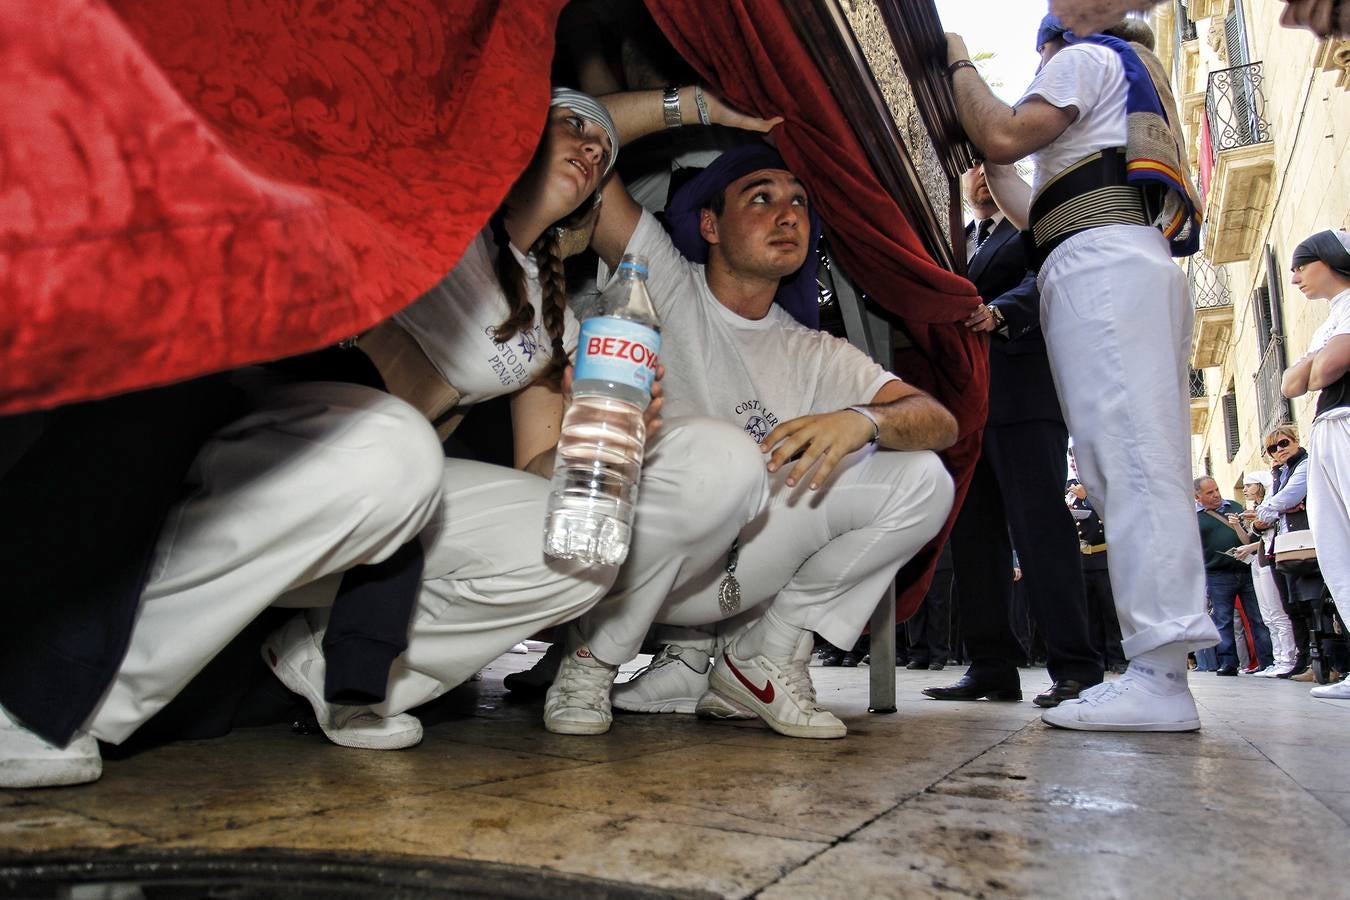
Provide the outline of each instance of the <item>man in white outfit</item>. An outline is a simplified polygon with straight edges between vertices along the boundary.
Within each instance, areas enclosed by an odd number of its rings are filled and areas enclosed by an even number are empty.
[[[1043,65],[1022,99],[1012,108],[997,99],[978,74],[959,35],[948,35],[948,59],[958,113],[966,132],[988,160],[1005,166],[1031,154],[1037,169],[1031,197],[1010,167],[985,166],[1001,208],[1021,229],[1034,231],[1042,304],[1042,328],[1080,471],[1107,526],[1111,575],[1128,672],[1042,714],[1048,725],[1083,730],[1186,731],[1199,729],[1198,711],[1187,684],[1186,652],[1217,643],[1217,632],[1204,610],[1205,576],[1196,544],[1189,453],[1187,366],[1191,340],[1192,306],[1182,271],[1170,260],[1169,241],[1194,247],[1197,223],[1179,162],[1158,182],[1140,182],[1133,151],[1135,116],[1152,119],[1150,153],[1185,158],[1169,130],[1158,94],[1132,45],[1097,34],[1078,39],[1047,15],[1036,38]]]
[[[650,264],[649,288],[662,323],[666,418],[712,416],[734,424],[729,442],[763,451],[760,470],[772,479],[766,503],[733,542],[707,543],[681,566],[650,567],[674,535],[646,530],[640,505],[632,551],[612,591],[574,630],[545,706],[545,727],[561,734],[601,734],[611,725],[610,691],[618,666],[635,656],[652,622],[699,627],[736,617],[759,616],[716,659],[697,707],[711,716],[757,716],[781,734],[809,738],[843,738],[846,725],[818,704],[807,669],[814,631],[838,646],[852,646],[897,569],[934,536],[948,515],[954,494],[950,478],[932,450],[948,447],[957,436],[955,419],[934,400],[886,372],[846,342],[800,325],[773,301],[781,279],[801,269],[809,244],[809,202],[804,188],[771,148],[760,144],[729,151],[696,178],[718,182],[706,204],[692,207],[688,224],[706,248],[707,266],[688,261],[650,213],[640,210],[617,181],[607,185],[593,245],[611,268],[625,252],[646,255]]]

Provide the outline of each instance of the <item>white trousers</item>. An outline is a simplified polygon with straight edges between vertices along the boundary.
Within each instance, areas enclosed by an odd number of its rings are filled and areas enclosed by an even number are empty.
[[[849,647],[856,641],[895,572],[937,533],[951,509],[954,491],[951,479],[935,453],[861,450],[844,460],[821,492],[810,492],[804,481],[789,489],[783,482],[786,470],[769,477],[765,459],[748,436],[729,424],[721,451],[748,447],[753,470],[745,476],[770,486],[762,509],[754,512],[744,527],[728,531],[689,550],[680,566],[663,568],[660,578],[644,577],[652,559],[662,554],[663,537],[641,529],[614,589],[581,624],[592,653],[605,662],[620,664],[635,656],[652,622],[687,627],[706,626],[732,617],[719,607],[718,596],[732,537],[740,536],[739,560],[735,574],[741,588],[743,614],[772,608],[788,624],[817,632],[837,646]]]
[[[393,665],[387,699],[374,709],[389,716],[430,700],[460,683],[516,643],[544,629],[580,617],[607,593],[618,571],[612,567],[589,569],[579,564],[545,559],[543,552],[543,525],[550,483],[536,476],[484,464],[449,460],[440,509],[423,535],[426,557],[425,582],[412,625],[408,649]],[[662,584],[677,577],[691,559],[726,550],[737,532],[762,506],[766,489],[761,457],[751,441],[728,443],[728,436],[745,438],[733,425],[709,419],[668,420],[648,450],[639,489],[634,531],[658,552],[638,553],[637,537],[623,572],[631,583]]]
[[[432,429],[416,409],[386,394],[361,386],[323,382],[289,385],[260,391],[251,412],[217,432],[201,449],[187,477],[191,494],[173,508],[160,535],[150,579],[142,595],[126,658],[86,727],[99,739],[119,743],[172,699],[249,622],[284,593],[356,565],[382,561],[425,528],[438,502],[443,453]]]
[[[1271,637],[1274,663],[1279,668],[1294,665],[1297,653],[1292,624],[1283,607],[1275,580],[1275,572],[1272,566],[1261,566],[1254,558],[1251,564],[1254,587],[1261,613]]]
[[[1350,616],[1350,416],[1317,419],[1312,427],[1308,443],[1309,454],[1307,507],[1309,522],[1317,549],[1318,561],[1322,576],[1343,617]]]
[[[1196,529],[1190,457],[1188,370],[1193,319],[1192,302],[1182,270],[1171,260],[1164,237],[1151,227],[1118,225],[1095,228],[1071,237],[1053,251],[1039,274],[1042,329],[1080,475],[1105,524],[1112,587],[1127,658],[1173,643],[1193,650],[1218,643],[1218,633],[1205,611],[1206,591],[1201,550]]]

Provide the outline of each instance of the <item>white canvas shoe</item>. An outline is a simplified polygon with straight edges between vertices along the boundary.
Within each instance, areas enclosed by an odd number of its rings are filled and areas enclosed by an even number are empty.
[[[614,686],[612,703],[615,708],[632,712],[694,714],[699,700],[708,689],[708,675],[711,665],[709,650],[713,644],[709,640],[707,648],[673,643],[662,646],[649,665],[625,682]]]
[[[1166,695],[1159,695],[1149,690],[1138,677],[1133,677],[1128,671],[1124,676],[1092,687],[1082,692],[1077,700],[1066,701],[1042,713],[1042,720],[1051,726],[1073,730],[1137,732],[1184,732],[1200,730],[1200,722],[1194,698],[1188,690]]]
[[[423,730],[419,720],[407,713],[385,718],[365,707],[330,704],[324,699],[325,663],[321,645],[322,635],[313,631],[303,613],[293,617],[265,640],[261,649],[263,658],[286,687],[308,701],[324,734],[335,744],[356,749],[393,750],[414,746],[422,740]]]
[[[0,706],[0,788],[27,788],[83,784],[95,781],[101,776],[102,764],[97,742],[91,735],[79,731],[64,748],[48,742],[13,719],[4,708]]]
[[[1346,679],[1339,682],[1315,687],[1310,690],[1310,694],[1313,698],[1328,700],[1350,700],[1350,679]]]
[[[555,680],[546,693],[544,720],[545,728],[552,733],[575,735],[594,735],[606,733],[612,724],[611,691],[618,669],[593,657],[586,645],[582,644],[563,656]]]
[[[773,659],[760,654],[748,660],[737,657],[735,643],[726,647],[709,674],[709,694],[700,699],[697,708],[700,713],[712,715],[718,703],[757,716],[778,733],[797,738],[830,739],[846,737],[847,729],[843,722],[818,704],[809,672],[810,641],[806,639],[791,658]]]

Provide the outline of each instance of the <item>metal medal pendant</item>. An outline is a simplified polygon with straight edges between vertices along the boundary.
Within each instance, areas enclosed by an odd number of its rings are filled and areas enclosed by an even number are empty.
[[[741,606],[741,593],[739,583],[733,574],[728,572],[721,581],[719,588],[718,600],[721,613],[724,617],[728,617],[739,611]]]
[[[739,540],[736,539],[729,551],[725,569],[726,573],[719,586],[719,593],[718,598],[720,611],[723,617],[729,617],[739,611],[741,607],[741,592],[739,583],[734,574],[738,563]]]

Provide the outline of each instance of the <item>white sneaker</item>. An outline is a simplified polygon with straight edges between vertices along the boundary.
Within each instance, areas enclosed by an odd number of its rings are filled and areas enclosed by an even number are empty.
[[[1276,678],[1282,678],[1287,676],[1294,671],[1296,667],[1294,663],[1290,663],[1285,665],[1274,665],[1260,674],[1265,677]]]
[[[525,642],[518,642],[510,648],[508,652],[515,654],[527,654],[530,652],[528,647]]]
[[[1341,700],[1350,700],[1350,679],[1346,679],[1339,682],[1315,687],[1310,690],[1310,695],[1318,699]]]
[[[95,781],[101,776],[102,764],[96,740],[88,733],[78,732],[65,747],[59,747],[46,741],[14,720],[4,708],[0,706],[0,788],[27,788],[81,784]]]
[[[1083,691],[1077,700],[1066,701],[1042,712],[1042,720],[1051,726],[1073,730],[1137,732],[1183,732],[1200,730],[1200,722],[1194,698],[1188,690],[1166,695],[1159,695],[1149,690],[1140,679],[1127,670],[1126,674]]]
[[[702,647],[670,643],[661,647],[649,665],[625,682],[614,686],[612,703],[615,708],[633,712],[694,714],[699,698],[708,690],[708,673],[711,667],[708,650]]]
[[[555,679],[546,694],[544,724],[548,731],[559,734],[582,735],[593,735],[606,733],[612,724],[611,691],[618,669],[594,658],[584,644],[563,657]]]
[[[735,654],[736,643],[726,647],[709,674],[709,697],[706,693],[697,706],[700,712],[712,715],[719,699],[723,705],[757,716],[778,733],[793,737],[820,739],[843,738],[847,732],[846,725],[830,712],[817,704],[814,687],[809,674],[810,639],[802,642],[792,658],[774,660],[760,654],[746,661]]]
[[[265,640],[262,647],[262,656],[285,686],[308,701],[312,706],[321,729],[330,741],[341,746],[360,749],[393,750],[414,746],[422,740],[423,732],[420,721],[407,713],[384,718],[367,707],[328,704],[323,695],[326,668],[321,646],[322,635],[311,630],[305,615],[301,612]]]

